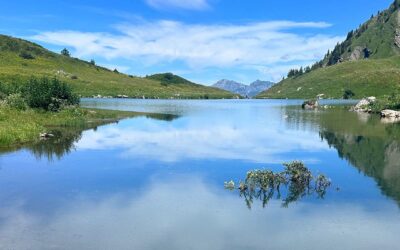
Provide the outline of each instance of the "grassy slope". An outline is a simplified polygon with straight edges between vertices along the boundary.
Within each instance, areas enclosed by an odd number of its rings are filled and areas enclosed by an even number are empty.
[[[387,9],[366,22],[341,44],[341,53],[340,58],[348,61],[331,66],[317,69],[301,76],[284,80],[269,90],[260,94],[257,98],[314,98],[319,94],[325,94],[327,98],[341,98],[345,89],[349,89],[356,93],[355,98],[361,98],[367,96],[380,96],[400,90],[400,62],[399,49],[395,44],[396,29],[399,29],[399,12],[398,7],[400,4],[398,0]],[[368,48],[371,54],[370,59],[348,62],[350,54],[354,51],[356,47]],[[324,66],[332,55],[332,53],[321,62]],[[301,86],[301,90],[297,91]]]
[[[23,40],[0,35],[0,82],[12,83],[17,80],[22,79],[26,79],[32,76],[55,76],[69,83],[78,94],[85,96],[101,95],[106,96],[127,95],[131,97],[162,98],[167,98],[179,96],[182,98],[203,98],[207,96],[210,98],[234,98],[233,94],[225,91],[200,85],[187,83],[181,83],[164,85],[159,81],[153,79],[134,77],[119,73],[116,73],[101,67],[94,66],[84,61],[59,55],[51,52],[35,44]],[[21,58],[19,54],[24,51],[36,56],[31,60]],[[73,75],[78,77],[78,79],[70,79]]]
[[[70,128],[83,129],[91,124],[100,125],[120,120],[120,119],[142,115],[141,113],[122,111],[99,110],[94,109],[70,108],[57,113],[46,112],[31,109],[24,111],[20,111],[1,106],[0,107],[0,147],[7,147],[37,141],[40,133],[47,132],[53,128],[59,127]]]
[[[373,59],[343,63],[313,71],[296,78],[287,79],[276,85],[269,90],[260,94],[257,98],[314,98],[319,94],[325,94],[325,98],[342,98],[345,89],[350,89],[356,94],[355,98],[361,98],[367,96],[381,96],[395,92],[400,91],[400,57],[392,57],[387,59]],[[297,90],[301,87],[301,90]]]

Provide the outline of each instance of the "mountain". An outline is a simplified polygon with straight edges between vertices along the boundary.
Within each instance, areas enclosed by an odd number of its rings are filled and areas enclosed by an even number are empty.
[[[338,43],[333,50],[328,52],[322,60],[309,67],[289,71],[288,78],[287,78],[268,90],[257,96],[259,98],[312,98],[319,94],[324,94],[326,98],[341,98],[345,90],[350,90],[355,93],[354,99],[372,95],[379,96],[391,93],[400,89],[400,84],[400,0],[396,0],[391,4],[389,8],[372,17],[356,29],[348,32],[346,39],[342,43]]]
[[[51,77],[56,77],[69,83],[75,92],[85,97],[97,95],[108,96],[126,95],[130,97],[147,98],[235,98],[236,96],[229,92],[214,88],[192,83],[180,77],[170,74],[163,74],[170,78],[167,85],[163,78],[151,77],[137,77],[120,73],[116,70],[113,71],[103,67],[98,66],[92,63],[52,52],[37,44],[24,40],[8,36],[0,35],[0,82],[3,84],[11,84],[25,80],[33,76],[40,77],[44,76]]]
[[[248,88],[247,96],[252,97],[253,97],[266,90],[272,87],[275,83],[269,81],[265,81],[257,80],[256,81],[250,84]]]
[[[258,80],[254,82],[249,85],[247,85],[230,80],[228,80],[224,79],[219,81],[212,86],[214,87],[231,92],[237,94],[238,94],[244,97],[249,97],[251,98],[255,96],[265,90],[266,90],[271,87],[274,83],[268,81],[264,81]]]

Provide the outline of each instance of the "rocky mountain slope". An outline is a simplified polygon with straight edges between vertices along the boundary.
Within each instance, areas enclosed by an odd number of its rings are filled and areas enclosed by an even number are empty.
[[[357,28],[349,32],[345,40],[341,43],[337,44],[333,50],[328,52],[322,60],[309,67],[293,70],[289,73],[287,78],[272,88],[258,95],[259,98],[309,98],[319,94],[325,94],[325,97],[332,98],[342,98],[344,90],[350,90],[355,93],[355,98],[360,98],[371,95],[375,96],[389,94],[400,89],[400,0],[396,0],[386,10],[379,12]]]

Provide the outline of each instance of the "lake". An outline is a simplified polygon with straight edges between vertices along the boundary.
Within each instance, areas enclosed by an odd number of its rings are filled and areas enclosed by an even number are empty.
[[[400,249],[398,233],[400,229],[400,124],[384,124],[378,117],[348,112],[342,105],[316,111],[301,110],[299,100],[220,100],[194,101],[174,100],[82,99],[82,106],[148,112],[158,115],[145,115],[84,131],[69,132],[55,140],[3,151],[0,156],[0,249],[230,249]],[[229,191],[224,188],[224,182],[245,180],[248,170],[261,169],[282,170],[282,163],[301,159],[315,174],[323,173],[331,179],[332,184],[323,198],[307,193],[284,207],[281,197],[274,196],[265,201],[241,196],[238,190]],[[329,105],[343,103],[339,101],[325,101]]]

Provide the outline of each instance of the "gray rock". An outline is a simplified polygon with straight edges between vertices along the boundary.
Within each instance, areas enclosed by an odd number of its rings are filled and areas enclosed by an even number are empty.
[[[365,98],[359,101],[355,106],[351,108],[351,111],[360,112],[371,112],[371,108],[370,110],[369,105],[375,102],[376,101],[376,97],[370,96],[372,97]]]
[[[302,105],[302,108],[305,109],[314,109],[318,108],[319,104],[318,101],[314,100],[307,100],[309,101],[305,101]]]
[[[381,117],[384,118],[400,118],[400,113],[399,111],[389,110],[388,109],[386,110],[381,111]]]

